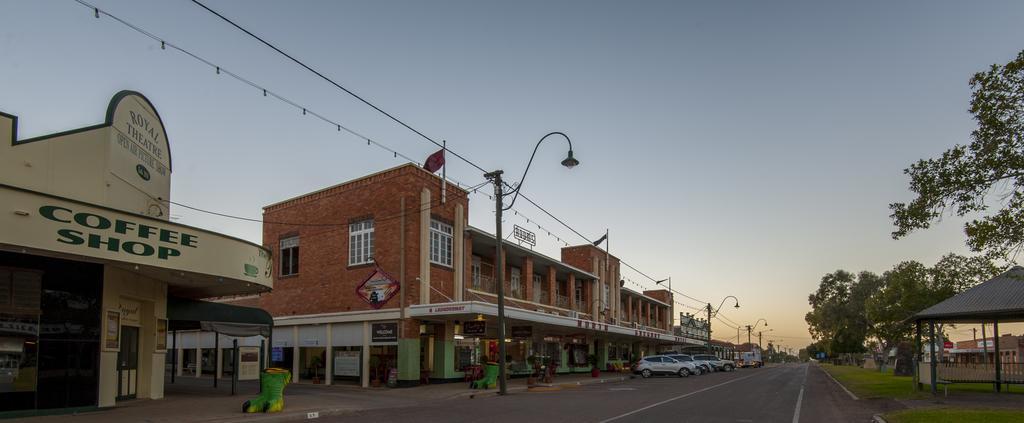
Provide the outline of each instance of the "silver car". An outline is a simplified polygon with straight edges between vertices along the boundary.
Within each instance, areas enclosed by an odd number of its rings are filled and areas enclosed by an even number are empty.
[[[698,360],[703,360],[711,364],[714,369],[718,371],[726,371],[726,372],[734,370],[736,367],[735,363],[731,360],[724,359],[717,357],[713,355],[697,355],[693,357]]]
[[[706,372],[704,368],[697,363],[691,356],[683,354],[672,354],[668,356],[682,363],[685,367],[688,374],[700,375]]]

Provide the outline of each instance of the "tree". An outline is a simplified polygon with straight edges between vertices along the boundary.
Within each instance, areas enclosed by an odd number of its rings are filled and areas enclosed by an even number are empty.
[[[971,134],[972,142],[967,146],[957,145],[943,153],[940,157],[918,161],[903,172],[910,176],[910,189],[917,195],[910,203],[892,203],[890,207],[896,230],[892,233],[893,239],[898,239],[917,229],[926,229],[948,211],[960,217],[978,214],[983,215],[965,224],[967,244],[971,250],[1012,261],[1024,244],[1024,50],[1015,59],[1003,65],[992,65],[987,71],[976,73],[970,81],[972,96],[969,110],[979,126]],[[994,200],[999,200],[1000,208],[994,213],[985,214]]]
[[[837,271],[823,276],[817,291],[809,296],[808,301],[813,309],[804,316],[811,334],[816,340],[825,341],[824,349],[828,354],[845,353],[859,353],[865,351],[864,343],[868,335],[869,325],[865,311],[865,302],[882,283],[876,274],[861,271],[856,277],[851,273],[844,270]]]
[[[908,261],[899,264],[882,276],[885,282],[884,287],[875,293],[866,303],[867,318],[872,322],[871,334],[881,341],[883,350],[887,350],[902,342],[911,338],[912,324],[905,320],[934,303],[935,295],[927,290],[929,269],[919,262]]]
[[[906,320],[915,314],[927,308],[993,277],[1003,270],[983,256],[967,257],[955,254],[946,254],[930,269],[917,261],[908,261],[899,264],[882,275],[883,285],[866,303],[867,318],[871,323],[871,334],[881,341],[883,349],[887,350],[904,341],[909,341],[913,330],[912,323]]]

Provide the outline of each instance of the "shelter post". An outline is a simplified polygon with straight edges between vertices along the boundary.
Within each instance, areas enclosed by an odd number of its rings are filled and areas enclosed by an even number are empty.
[[[930,383],[931,393],[936,396],[937,392],[937,360],[935,344],[936,344],[935,324],[935,320],[929,320],[929,330],[930,334],[929,338],[930,346],[929,350],[930,352]]]
[[[1001,392],[1002,377],[1001,372],[1002,372],[1000,348],[999,342],[1000,338],[998,323],[998,319],[995,319],[993,325],[994,347],[995,375],[995,383],[996,393]]]
[[[213,353],[214,360],[218,360],[220,356],[219,332],[215,331],[214,354]],[[218,379],[220,375],[218,370],[220,365],[218,361],[215,365],[215,370],[213,380],[213,386],[216,388],[218,385]],[[197,368],[201,368],[202,364],[201,349],[199,349],[200,353],[200,356],[197,356]],[[201,370],[196,373],[201,375]]]
[[[233,339],[232,362],[231,390],[231,394],[233,397],[236,393],[236,389],[238,378],[238,367],[239,357],[238,342],[237,338]]]
[[[915,321],[916,330],[915,341],[912,364],[914,374],[913,380],[917,391],[921,391],[920,376],[920,362],[922,358],[921,340],[922,336],[921,329],[921,320]]]
[[[178,357],[179,353],[177,347],[177,332],[175,329],[172,333],[172,359],[171,384],[175,383],[175,376],[177,372],[177,367]]]

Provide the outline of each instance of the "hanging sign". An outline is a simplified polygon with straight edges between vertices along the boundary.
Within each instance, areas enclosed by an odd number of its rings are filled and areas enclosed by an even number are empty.
[[[375,266],[374,270],[356,289],[357,295],[376,309],[380,308],[388,301],[397,294],[400,288],[400,283],[385,272],[379,266]]]
[[[519,339],[528,339],[532,337],[532,326],[511,326],[510,330],[512,338]]]
[[[472,336],[480,336],[485,335],[486,331],[486,321],[467,321],[462,324],[463,328],[463,335]]]

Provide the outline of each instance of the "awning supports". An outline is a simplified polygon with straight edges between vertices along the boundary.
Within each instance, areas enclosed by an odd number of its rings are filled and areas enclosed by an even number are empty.
[[[997,393],[1001,391],[1002,378],[1001,375],[1001,358],[999,340],[1000,342],[1000,337],[998,323],[1000,322],[995,318],[993,328],[994,343],[995,379],[995,388]]]
[[[937,364],[936,343],[935,320],[929,321],[930,341],[930,379],[931,393],[936,396],[937,393]]]

